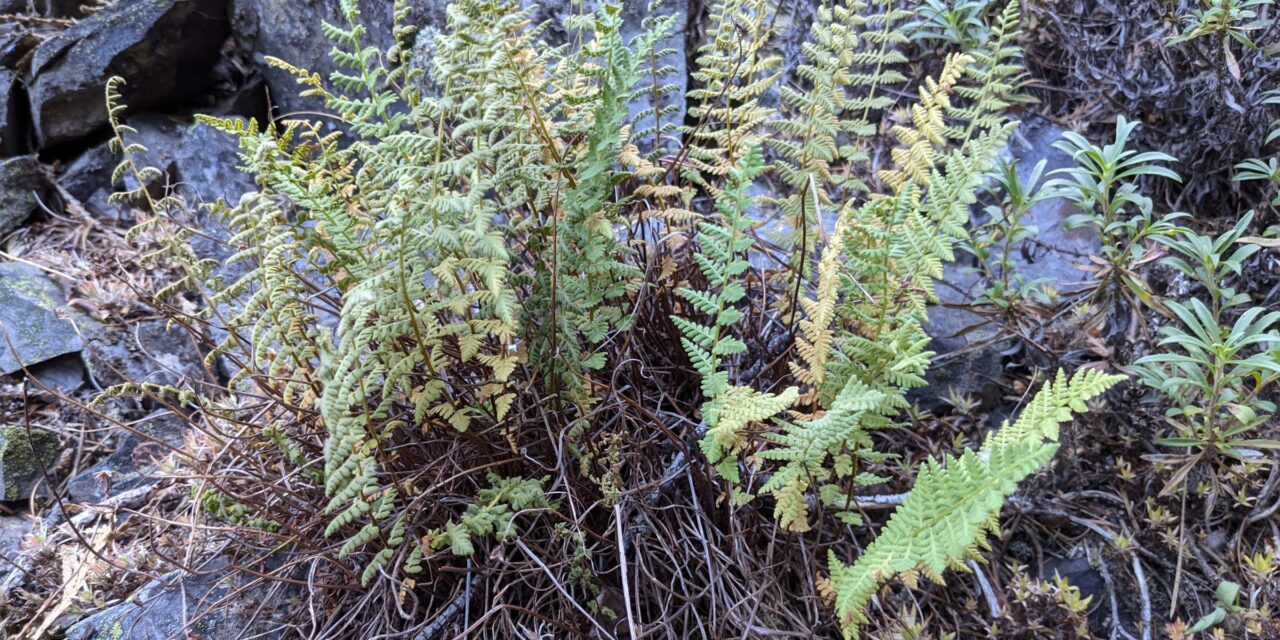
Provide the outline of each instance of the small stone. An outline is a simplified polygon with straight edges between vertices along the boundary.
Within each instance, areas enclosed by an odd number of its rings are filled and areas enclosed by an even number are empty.
[[[39,207],[37,197],[44,198],[47,193],[47,184],[37,159],[31,156],[23,156],[0,161],[0,238],[21,226]]]
[[[4,491],[0,498],[4,501],[12,501],[23,500],[30,497],[32,489],[44,479],[44,471],[54,464],[60,451],[60,444],[56,435],[50,431],[33,427],[30,431],[20,426],[5,425],[0,427],[0,487]]]
[[[0,515],[0,555],[11,560],[15,559],[21,547],[23,538],[33,530],[34,522],[30,517],[19,515]]]
[[[20,263],[1,263],[0,268],[0,374],[11,375],[33,365],[64,355],[79,352],[85,345],[71,322],[60,289],[36,268]]]

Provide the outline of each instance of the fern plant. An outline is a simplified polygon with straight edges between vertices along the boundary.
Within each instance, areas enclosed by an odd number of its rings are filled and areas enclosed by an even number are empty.
[[[698,53],[687,126],[676,126],[663,46],[674,20],[651,16],[639,37],[624,39],[620,6],[611,2],[565,20],[573,41],[554,48],[542,43],[547,28],[516,0],[454,0],[428,69],[414,66],[405,1],[396,2],[395,44],[386,52],[370,46],[355,0],[341,0],[343,24],[323,26],[339,70],[327,79],[274,58],[342,124],[336,130],[298,119],[265,124],[201,118],[239,141],[244,167],[260,190],[219,208],[244,275],[228,282],[174,245],[189,274],[176,289],[196,290],[209,304],[193,322],[221,329],[210,358],[229,360],[237,371],[221,394],[199,400],[205,458],[288,482],[192,473],[211,515],[337,555],[330,563],[370,590],[386,589],[397,606],[414,596],[439,597],[411,579],[476,553],[485,541],[537,534],[542,513],[561,518],[556,539],[573,541],[573,585],[602,594],[590,559],[601,538],[583,505],[611,504],[622,561],[628,539],[622,516],[632,439],[615,425],[654,424],[653,413],[629,394],[649,390],[647,351],[634,345],[670,320],[699,386],[685,394],[701,408],[701,453],[740,504],[762,496],[782,529],[815,530],[817,509],[857,526],[858,492],[888,480],[872,434],[898,426],[909,390],[923,386],[931,355],[924,326],[936,282],[966,236],[970,208],[1013,127],[1007,111],[1020,100],[1019,3],[981,14],[984,27],[906,95],[912,4],[898,0],[845,0],[820,9],[799,67],[800,87],[782,86],[781,58],[770,54],[773,4],[760,0],[721,0],[712,7],[710,38]],[[912,495],[864,560],[830,569],[842,626],[853,635],[866,597],[887,576],[921,566],[936,573],[972,551],[1004,495],[1052,454],[1057,425],[1115,379],[1086,372],[1048,386],[1018,422],[990,438],[982,451],[924,467]],[[790,228],[777,278],[752,264],[770,257],[756,242],[757,220],[780,214]],[[767,359],[746,346],[747,308],[787,331]],[[139,172],[125,126],[111,107],[124,171]],[[184,204],[135,193],[164,221]],[[668,223],[664,242],[648,237],[647,215]],[[521,552],[549,575],[552,568],[521,540]],[[439,93],[420,90],[426,74]]]

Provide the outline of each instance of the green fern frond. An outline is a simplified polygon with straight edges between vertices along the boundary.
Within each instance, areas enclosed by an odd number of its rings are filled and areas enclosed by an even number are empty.
[[[980,451],[967,450],[959,456],[940,461],[930,459],[920,470],[913,490],[896,510],[881,533],[853,565],[844,565],[831,553],[830,569],[836,597],[836,609],[846,638],[858,638],[858,627],[867,621],[863,609],[878,587],[894,576],[912,570],[939,581],[944,570],[963,567],[963,560],[977,557],[977,551],[985,546],[985,534],[998,528],[997,516],[1005,498],[1013,493],[1022,479],[1046,465],[1057,450],[1060,425],[1087,409],[1086,402],[1125,378],[1086,368],[1068,379],[1061,371],[1055,381],[1046,384],[1012,425],[1007,423],[985,441]]]

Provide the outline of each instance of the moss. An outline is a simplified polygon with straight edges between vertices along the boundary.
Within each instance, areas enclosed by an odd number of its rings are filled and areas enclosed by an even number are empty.
[[[28,433],[25,427],[6,425],[0,427],[0,475],[3,479],[4,489],[3,500],[10,501],[25,498],[25,494],[41,475],[41,465],[47,467],[55,461],[60,444],[55,434],[47,430],[34,428]]]

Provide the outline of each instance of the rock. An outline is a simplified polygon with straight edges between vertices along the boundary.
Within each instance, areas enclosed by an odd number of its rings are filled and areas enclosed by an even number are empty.
[[[154,118],[137,125],[145,133],[144,140],[160,158],[159,164],[166,165],[170,173],[170,182],[179,188],[179,192],[190,203],[212,203],[221,198],[231,205],[237,204],[243,194],[256,190],[256,186],[251,176],[240,171],[239,144],[235,137],[198,122],[175,120],[164,122]]]
[[[7,501],[23,500],[30,497],[32,489],[45,478],[42,468],[46,470],[54,464],[60,451],[60,444],[56,435],[50,431],[34,427],[29,431],[23,426],[3,425],[0,429],[0,487],[3,491],[0,500]]]
[[[1049,557],[1040,568],[1040,579],[1051,583],[1056,577],[1060,577],[1079,590],[1081,598],[1091,598],[1091,605],[1088,611],[1090,626],[1095,629],[1102,628],[1109,608],[1099,605],[1107,600],[1106,584],[1099,571],[1094,568],[1086,557]]]
[[[216,562],[202,568],[200,575],[186,575],[181,572],[172,572],[159,579],[147,583],[125,602],[105,609],[76,623],[66,631],[67,640],[168,640],[174,638],[206,638],[213,640],[253,637],[268,640],[284,637],[281,621],[293,613],[285,607],[288,597],[280,586],[256,586],[235,595],[221,606],[208,610],[214,604],[231,595],[244,579],[225,569],[226,562]]]
[[[177,385],[202,379],[204,375],[202,356],[193,344],[187,332],[179,327],[168,328],[166,320],[155,320],[136,325],[124,332],[99,329],[89,336],[87,351],[93,375],[100,385],[115,384],[125,381],[166,385]]]
[[[104,502],[108,498],[143,485],[152,480],[145,476],[155,472],[154,459],[162,457],[169,452],[160,442],[179,447],[186,430],[186,425],[169,413],[153,415],[131,425],[139,434],[117,428],[109,433],[115,448],[112,452],[87,469],[70,478],[66,484],[66,491],[74,502],[97,504]]]
[[[36,50],[32,64],[29,94],[33,123],[42,148],[69,142],[94,132],[108,124],[103,92],[108,78],[121,75],[129,84],[122,90],[124,101],[133,111],[156,107],[170,108],[192,101],[210,84],[212,68],[220,57],[220,47],[229,34],[225,0],[139,0],[114,4],[42,43]]]
[[[64,355],[32,366],[28,368],[31,375],[41,385],[47,388],[61,393],[68,394],[77,390],[84,384],[85,370],[81,355],[77,353]]]
[[[39,207],[39,201],[47,201],[48,186],[38,160],[33,156],[22,156],[0,161],[0,238],[22,225]]]
[[[31,532],[34,524],[31,518],[20,515],[2,515],[0,519],[0,556],[9,560],[10,566],[19,552],[23,538]]]
[[[67,319],[68,313],[60,289],[36,268],[16,263],[2,263],[0,267],[0,329],[7,333],[7,340],[0,340],[0,374],[11,375],[21,370],[23,365],[30,366],[64,355],[78,352],[85,346],[73,323]]]
[[[924,328],[931,338],[929,349],[936,354],[926,376],[929,386],[909,392],[908,399],[925,410],[936,411],[945,407],[948,397],[953,395],[965,396],[987,408],[997,401],[1002,389],[1003,356],[1000,352],[1005,343],[995,340],[998,332],[995,326],[967,307],[978,284],[977,278],[962,267],[954,263],[946,266],[943,280],[936,284],[940,304],[930,306]]]
[[[148,148],[138,159],[140,164],[154,166],[166,173],[155,187],[172,186],[195,210],[199,204],[216,202],[220,198],[234,206],[244,194],[257,190],[253,178],[238,169],[240,163],[238,139],[206,125],[190,120],[149,113],[130,118],[128,123],[138,131],[132,140]],[[57,178],[63,188],[93,214],[116,216],[123,212],[121,208],[108,202],[109,194],[117,188],[133,188],[131,176],[123,185],[110,185],[110,178],[119,159],[103,144],[89,149],[69,163]],[[217,240],[228,237],[224,229],[208,220],[203,223],[207,236],[193,239],[198,255],[223,260],[230,254]]]
[[[18,105],[16,104],[19,93],[16,72],[10,69],[0,68],[0,128],[0,154],[7,155],[18,155],[23,149],[24,136],[23,132],[22,121],[18,116]]]
[[[92,215],[118,217],[122,212],[122,208],[108,201],[109,197],[114,190],[111,180],[112,174],[119,161],[118,157],[110,151],[109,146],[105,143],[90,148],[64,166],[57,177],[58,184],[83,207]]]

